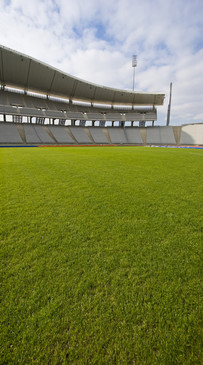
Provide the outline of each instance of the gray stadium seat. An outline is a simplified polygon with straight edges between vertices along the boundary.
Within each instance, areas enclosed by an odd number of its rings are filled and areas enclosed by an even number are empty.
[[[43,114],[47,117],[52,118],[58,118],[56,119],[62,118],[64,117],[64,113],[60,111],[52,110],[47,110],[43,112],[45,113]]]
[[[128,143],[133,144],[141,144],[143,143],[140,132],[139,128],[135,128],[127,127],[125,128],[125,132]]]
[[[75,143],[75,142],[68,133],[67,128],[59,126],[48,126],[49,129],[58,143],[65,144],[71,144]]]
[[[169,126],[167,127],[149,127],[147,128],[147,132],[146,143],[149,144],[176,144],[175,138],[174,137],[173,128]]]
[[[39,110],[35,108],[31,108],[23,107],[24,108],[20,108],[19,111],[20,114],[26,116],[34,116],[32,117],[37,116],[44,117],[45,115],[43,111],[41,110]]]
[[[91,144],[93,143],[92,140],[91,140],[86,132],[86,128],[84,127],[85,128],[79,127],[69,127],[70,130],[73,135],[77,141],[78,143],[87,144]]]
[[[29,124],[25,124],[24,127],[25,136],[27,144],[28,143],[39,143],[41,142],[39,137],[36,132],[34,126]]]
[[[127,140],[125,136],[123,128],[115,127],[109,127],[108,130],[110,138],[112,143],[119,144],[126,144],[127,142]]]
[[[46,131],[47,130],[43,127],[45,126],[37,125],[33,125],[33,127],[35,130],[35,131],[39,138],[41,143],[48,143],[46,144],[54,143],[54,141]]]
[[[102,144],[108,144],[109,142],[106,137],[103,131],[103,128],[95,127],[90,127],[88,128],[92,136],[95,143]]]
[[[52,143],[54,142],[51,138],[45,131],[43,128],[43,126],[39,126],[30,124],[24,124],[24,129],[26,141],[28,143]]]
[[[2,122],[0,124],[0,142],[1,144],[5,143],[7,144],[11,143],[18,144],[22,144],[23,142],[17,129],[16,125],[12,123]]]

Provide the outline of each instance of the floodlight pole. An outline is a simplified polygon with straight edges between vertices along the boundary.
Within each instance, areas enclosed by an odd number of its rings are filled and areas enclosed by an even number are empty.
[[[137,65],[137,56],[135,55],[132,56],[132,60],[133,74],[133,91],[134,91],[135,77],[135,68]]]
[[[172,81],[170,84],[170,92],[169,101],[168,108],[167,117],[167,121],[166,125],[169,126],[170,121],[170,117],[171,105],[172,91]]]
[[[133,67],[133,90],[134,92],[134,88],[135,74],[135,67]]]

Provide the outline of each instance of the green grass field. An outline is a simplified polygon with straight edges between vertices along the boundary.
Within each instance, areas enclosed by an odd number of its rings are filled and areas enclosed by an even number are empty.
[[[200,274],[203,155],[203,150],[173,149],[138,147],[87,147],[51,148],[0,148],[1,177],[0,181],[1,193],[1,286],[0,339],[1,343],[0,364],[168,364],[201,364],[201,278]]]

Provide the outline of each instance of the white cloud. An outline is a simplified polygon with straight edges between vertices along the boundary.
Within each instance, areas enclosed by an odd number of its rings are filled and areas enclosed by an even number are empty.
[[[203,77],[203,69],[202,16],[203,4],[202,0],[116,0],[31,0],[0,0],[0,21],[1,25],[0,40],[1,44],[34,57],[76,76],[103,85],[128,89],[132,88],[132,73],[131,60],[132,54],[138,54],[138,65],[135,71],[136,82],[135,89],[141,91],[157,91],[166,93],[165,106],[158,108],[158,123],[165,123],[168,102],[169,84],[173,81],[173,89],[171,119],[171,123],[180,123],[202,121]]]

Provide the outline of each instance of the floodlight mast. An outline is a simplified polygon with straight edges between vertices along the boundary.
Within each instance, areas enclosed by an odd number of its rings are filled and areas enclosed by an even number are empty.
[[[135,68],[137,65],[137,56],[135,55],[132,56],[132,60],[133,74],[133,92],[134,90],[135,76]]]
[[[170,120],[171,105],[172,91],[172,81],[170,84],[170,89],[169,102],[168,106],[167,119],[166,125],[169,126]]]

